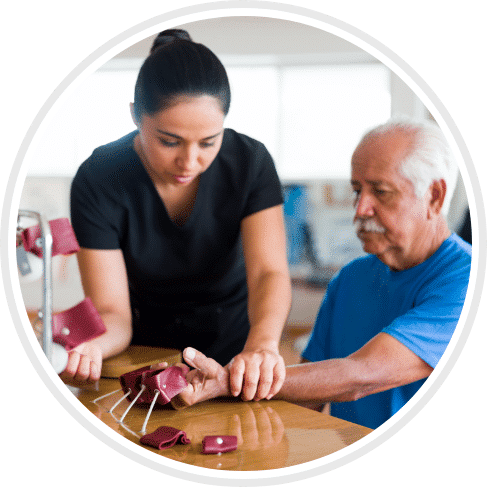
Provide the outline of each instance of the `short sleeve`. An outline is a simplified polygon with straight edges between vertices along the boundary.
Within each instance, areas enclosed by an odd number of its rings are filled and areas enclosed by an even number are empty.
[[[115,224],[116,220],[113,210],[106,193],[100,186],[85,174],[86,170],[82,167],[78,172],[72,182],[70,197],[71,222],[78,241],[81,247],[93,249],[115,249],[120,248],[120,241],[119,232]]]
[[[384,328],[383,332],[387,333],[398,340],[433,368],[437,365],[452,337],[462,311],[468,285],[468,275],[464,276],[459,272],[449,275],[428,285],[420,300],[417,304],[407,312],[393,320],[391,324]]]
[[[284,203],[281,184],[272,157],[263,144],[258,143],[255,149],[254,171],[248,199],[243,214],[243,218],[257,212]]]

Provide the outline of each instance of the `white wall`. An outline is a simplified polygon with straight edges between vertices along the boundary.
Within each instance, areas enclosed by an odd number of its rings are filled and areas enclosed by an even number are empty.
[[[276,61],[283,63],[329,63],[374,61],[370,55],[347,41],[326,32],[294,22],[256,17],[241,17],[205,20],[179,26],[189,31],[194,40],[208,46],[227,63],[246,63],[251,57],[255,62],[256,56],[261,62]],[[21,207],[44,212],[49,219],[69,215],[68,199],[70,178],[51,178],[46,174],[27,179],[21,201]],[[84,299],[74,257],[65,260],[59,259],[55,266],[54,305],[56,309],[65,309]],[[393,73],[391,77],[392,112],[415,116],[428,116],[422,103],[402,80]],[[322,181],[311,181],[311,193],[314,204],[313,221],[317,242],[321,249],[321,255],[325,257],[330,254],[331,245],[329,241],[329,218],[323,218],[323,212],[326,208],[323,202]],[[105,68],[138,66],[149,51],[154,35],[119,54]],[[454,229],[462,217],[466,201],[465,193],[461,181],[451,209],[450,223]],[[40,283],[21,286],[28,307],[37,307],[40,302]],[[338,209],[337,218],[342,214]]]

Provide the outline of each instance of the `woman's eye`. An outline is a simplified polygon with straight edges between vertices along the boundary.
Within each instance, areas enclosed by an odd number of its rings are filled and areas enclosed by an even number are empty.
[[[203,142],[199,145],[203,148],[207,148],[212,147],[215,145],[215,142]]]
[[[162,145],[164,145],[166,147],[176,147],[178,143],[179,142],[172,142],[165,139],[159,139]]]

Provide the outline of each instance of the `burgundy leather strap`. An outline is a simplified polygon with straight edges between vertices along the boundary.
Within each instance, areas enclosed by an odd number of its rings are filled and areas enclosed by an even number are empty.
[[[49,224],[53,240],[52,247],[52,256],[61,255],[70,255],[78,252],[80,248],[71,225],[68,218],[61,218],[49,221]],[[41,230],[39,224],[25,229],[22,233],[22,239],[25,250],[34,254],[38,257],[42,258],[42,248],[39,244],[38,240],[41,236]]]
[[[181,367],[173,366],[161,371],[157,371],[153,373],[148,373],[144,378],[143,382],[149,390],[153,398],[157,390],[159,392],[157,402],[162,405],[169,403],[173,397],[180,393],[188,384],[184,376]]]
[[[221,435],[217,436],[205,436],[202,441],[203,450],[202,453],[207,454],[215,454],[228,452],[233,451],[237,449],[237,437],[230,435]]]
[[[85,342],[99,336],[105,332],[106,328],[98,312],[91,301],[88,297],[77,305],[67,310],[53,315],[52,319],[53,327],[53,341],[61,345],[68,351]]]
[[[145,373],[151,371],[151,366],[146,366],[126,373],[120,376],[120,382],[125,395],[130,392],[130,394],[127,398],[127,400],[132,401],[136,398],[141,389],[142,383],[143,378],[145,377]],[[137,404],[145,404],[150,402],[149,391],[146,390],[137,400]]]
[[[153,432],[140,438],[140,443],[162,450],[170,448],[177,444],[190,444],[191,442],[187,437],[185,432],[170,426],[162,426]]]
[[[188,384],[180,367],[174,366],[169,367],[163,370],[151,370],[150,366],[146,366],[131,372],[129,372],[120,376],[120,382],[125,394],[130,393],[127,399],[132,402],[137,396],[145,384],[145,389],[137,400],[136,404],[146,404],[151,403],[155,395],[156,391],[159,391],[157,402],[162,405],[169,403],[171,399],[182,391]]]

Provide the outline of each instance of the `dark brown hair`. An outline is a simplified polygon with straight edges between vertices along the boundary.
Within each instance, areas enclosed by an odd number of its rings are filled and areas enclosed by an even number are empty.
[[[187,95],[207,95],[214,96],[220,103],[222,111],[226,116],[230,106],[230,88],[228,78],[224,67],[215,54],[204,45],[193,42],[190,36],[186,31],[178,29],[171,29],[162,32],[156,37],[151,48],[150,53],[140,69],[135,88],[134,103],[134,113],[137,120],[144,114],[152,115],[170,106],[177,97]]]

